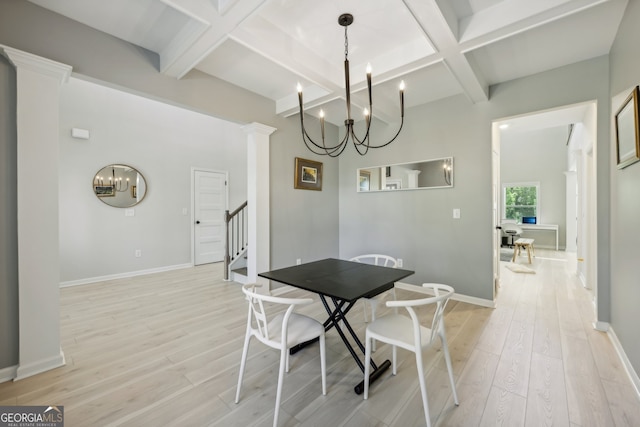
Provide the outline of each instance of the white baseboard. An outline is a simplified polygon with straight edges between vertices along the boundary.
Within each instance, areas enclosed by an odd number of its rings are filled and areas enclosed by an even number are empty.
[[[587,288],[586,278],[582,272],[579,272],[578,274],[578,278],[580,282],[584,288]]]
[[[615,333],[612,327],[609,327],[607,333],[610,338],[613,345],[630,379],[637,395],[640,399],[640,378],[634,369]]]
[[[453,300],[459,301],[472,304],[490,308],[496,308],[494,301],[469,296],[455,293],[451,298]],[[288,285],[285,285],[272,290],[272,295],[279,295],[292,290],[297,289]],[[417,286],[415,285],[402,282],[397,282],[405,285],[414,286]]]
[[[495,302],[491,300],[488,300],[456,293],[450,298],[453,300],[468,303],[485,307],[490,308],[495,308],[496,306]]]
[[[593,323],[593,325],[594,329],[601,332],[608,332],[610,328],[610,326],[608,322],[597,321]]]
[[[18,365],[14,365],[16,366],[11,366],[6,368],[0,369],[0,383],[1,383],[13,380],[16,376],[16,372],[18,367]]]
[[[38,361],[23,365],[21,364],[17,367],[14,379],[16,381],[65,365],[65,357],[61,348],[60,353],[57,355],[48,359]]]
[[[150,274],[175,270],[189,268],[193,267],[193,264],[189,263],[190,264],[184,264],[161,267],[157,268],[117,274],[96,277],[63,282],[60,283],[60,287],[66,287],[90,284],[105,281],[117,279],[126,278]]]

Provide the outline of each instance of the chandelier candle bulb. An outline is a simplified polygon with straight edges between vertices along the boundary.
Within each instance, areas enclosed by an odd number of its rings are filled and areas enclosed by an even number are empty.
[[[299,101],[299,106],[301,117],[301,121],[302,119],[302,115],[304,111],[303,106],[303,100],[302,87],[299,82],[297,85],[297,89]]]

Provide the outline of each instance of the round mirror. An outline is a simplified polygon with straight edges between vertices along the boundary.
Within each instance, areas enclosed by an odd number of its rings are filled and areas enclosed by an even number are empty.
[[[145,195],[147,190],[146,182],[143,176],[134,168],[128,165],[116,164],[103,167],[94,177],[93,182],[94,193],[101,201],[113,207],[124,208],[132,207],[141,202]]]

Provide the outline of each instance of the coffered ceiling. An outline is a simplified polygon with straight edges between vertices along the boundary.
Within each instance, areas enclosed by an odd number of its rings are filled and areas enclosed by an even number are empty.
[[[33,3],[99,30],[157,53],[160,58],[160,72],[179,79],[196,69],[273,100],[276,113],[287,117],[298,113],[296,83],[303,85],[306,112],[316,115],[322,107],[328,121],[340,125],[344,119],[344,29],[336,21],[341,13],[351,13],[355,20],[348,29],[353,111],[366,106],[365,68],[369,62],[373,70],[373,114],[385,123],[395,121],[399,113],[398,84],[402,79],[406,82],[405,103],[409,107],[463,93],[472,103],[488,101],[490,85],[529,75],[609,53],[628,0],[193,0],[29,0]]]

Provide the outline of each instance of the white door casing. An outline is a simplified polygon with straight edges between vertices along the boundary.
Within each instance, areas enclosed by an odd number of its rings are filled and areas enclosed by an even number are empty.
[[[501,219],[502,215],[501,208],[501,192],[502,190],[500,176],[500,131],[497,123],[493,123],[492,128],[492,216],[493,238],[493,260],[494,282],[493,291],[494,289],[494,301],[500,286],[500,256],[502,235],[501,224]]]
[[[194,220],[194,264],[197,265],[223,261],[225,244],[224,239],[225,230],[224,223],[224,214],[227,209],[227,173],[202,170],[193,170],[194,194],[193,216]]]

